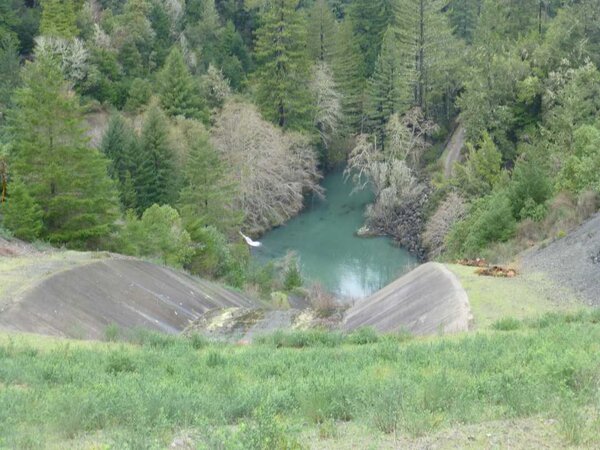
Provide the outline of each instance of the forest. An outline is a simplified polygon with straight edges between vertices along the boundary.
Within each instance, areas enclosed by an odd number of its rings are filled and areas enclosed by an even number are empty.
[[[340,164],[359,189],[372,189],[375,198],[364,214],[369,232],[389,235],[422,259],[509,258],[532,243],[561,235],[599,209],[600,181],[600,0],[41,0],[0,0],[0,233],[71,248],[105,250],[154,259],[238,287],[269,278],[269,269],[254,268],[238,230],[255,237],[299,214],[308,195],[327,195],[319,184],[324,173]],[[465,150],[448,175],[443,168],[444,147],[457,130],[464,130]],[[288,267],[289,283],[294,284],[295,269]]]

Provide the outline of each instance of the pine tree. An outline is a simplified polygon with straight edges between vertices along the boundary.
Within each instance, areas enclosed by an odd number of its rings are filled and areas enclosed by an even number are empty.
[[[118,212],[115,186],[107,173],[107,160],[100,152],[89,147],[78,99],[75,94],[67,89],[60,69],[51,59],[42,57],[27,65],[24,71],[24,86],[15,92],[15,108],[10,118],[13,149],[10,160],[10,166],[14,177],[25,185],[28,193],[43,211],[43,237],[52,241],[81,245],[93,239],[108,234]]]
[[[470,43],[472,42],[473,34],[477,26],[478,19],[481,11],[483,0],[453,0],[450,6],[449,19],[455,34]]]
[[[456,53],[457,49],[454,44],[455,39],[452,33],[446,17],[443,12],[444,3],[440,0],[401,0],[396,7],[396,28],[399,56],[404,66],[403,80],[411,84],[413,93],[413,104],[421,108],[426,117],[430,117],[437,105],[430,104],[431,98],[443,96],[439,91],[445,89],[444,83],[450,82],[445,66],[450,64],[450,56]]]
[[[140,214],[146,209],[155,203],[161,205],[172,203],[175,196],[174,189],[176,174],[175,175],[173,150],[169,146],[168,138],[167,119],[161,109],[154,104],[147,113],[144,122],[140,142],[137,148],[135,160],[136,164],[135,182],[137,195],[137,209]]]
[[[3,120],[3,116],[10,107],[12,94],[14,90],[18,85],[20,80],[20,72],[19,59],[15,39],[8,36],[3,37],[0,32],[0,124]]]
[[[375,66],[375,70],[368,84],[368,123],[371,130],[375,132],[378,138],[377,144],[383,146],[385,139],[385,131],[387,122],[392,114],[405,111],[408,107],[409,99],[407,100],[408,84],[402,77],[403,73],[399,55],[397,50],[394,31],[390,26],[385,34],[380,53]]]
[[[180,193],[179,208],[185,226],[193,238],[197,235],[198,228],[213,226],[222,232],[227,232],[240,224],[242,218],[239,212],[233,209],[233,203],[235,192],[234,185],[228,179],[224,165],[219,156],[210,144],[206,133],[194,133],[190,142],[189,154],[183,174],[184,186]]]
[[[10,195],[8,199],[0,208],[0,210],[3,214],[3,224],[8,229],[17,237],[24,240],[31,241],[39,237],[42,231],[42,222],[43,212],[39,206],[28,192],[21,181],[11,182],[10,189]]]
[[[393,2],[389,0],[355,0],[349,7],[347,20],[351,23],[354,37],[360,48],[360,52],[364,56],[366,77],[370,77],[374,70],[376,60],[380,50],[384,35],[389,25],[393,24],[394,18],[392,6]]]
[[[352,31],[351,25],[347,20],[339,25],[336,35],[333,57],[332,67],[337,88],[341,94],[342,108],[342,113],[344,121],[344,125],[347,133],[351,133],[360,132],[362,129],[364,105],[365,78],[364,61],[357,42],[354,38]]]
[[[311,125],[311,99],[308,84],[310,77],[308,55],[306,44],[306,26],[302,12],[296,9],[297,0],[272,0],[262,15],[262,26],[256,31],[256,56],[259,66],[256,72],[257,100],[264,116],[283,128],[300,129],[308,129]]]
[[[42,13],[40,25],[40,33],[44,35],[69,39],[77,36],[78,32],[76,24],[76,15],[73,0],[42,0]]]
[[[327,0],[317,0],[308,11],[308,46],[311,57],[315,60],[321,62],[330,62],[333,52],[335,33],[335,20],[331,9]]]
[[[127,124],[124,118],[120,114],[116,113],[111,116],[106,132],[101,140],[100,148],[110,161],[108,171],[110,176],[118,182],[120,198],[122,205],[127,209],[135,207],[135,190],[132,191],[133,183],[132,184],[131,172],[135,170],[134,160],[135,156],[136,137],[133,131]]]
[[[161,105],[165,112],[171,116],[176,116],[181,115],[188,118],[207,119],[207,111],[201,96],[198,83],[193,78],[183,58],[181,51],[175,46],[171,51],[167,59],[163,68],[158,75],[158,88]]]

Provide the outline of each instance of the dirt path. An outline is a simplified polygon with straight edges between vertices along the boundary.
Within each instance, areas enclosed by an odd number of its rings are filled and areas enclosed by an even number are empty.
[[[465,134],[465,129],[460,123],[453,133],[446,147],[444,154],[445,154],[444,161],[444,173],[446,178],[452,177],[454,164],[460,160],[461,156],[461,151],[465,144],[466,132]]]

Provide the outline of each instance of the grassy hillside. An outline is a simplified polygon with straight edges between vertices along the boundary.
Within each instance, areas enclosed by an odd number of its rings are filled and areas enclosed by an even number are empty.
[[[497,321],[509,316],[520,319],[524,319],[551,312],[573,312],[585,306],[577,297],[575,293],[566,286],[558,286],[542,273],[520,273],[514,278],[506,278],[482,276],[476,274],[476,268],[455,264],[446,265],[459,279],[461,284],[468,296],[473,319],[472,328],[477,329],[488,328]]]
[[[554,447],[576,444],[590,447],[599,445],[600,314],[588,312],[570,315],[549,315],[530,321],[502,320],[491,331],[451,337],[411,340],[405,337],[382,336],[363,330],[348,336],[315,332],[270,335],[251,346],[215,345],[197,337],[187,339],[142,333],[126,343],[93,343],[14,335],[0,335],[0,448],[169,448],[279,448],[391,448],[402,444],[413,448],[436,441],[442,448],[453,445],[476,448],[502,444],[503,435],[513,448],[527,448],[533,442]]]

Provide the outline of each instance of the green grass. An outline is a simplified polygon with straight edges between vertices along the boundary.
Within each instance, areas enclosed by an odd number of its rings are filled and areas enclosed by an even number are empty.
[[[580,420],[583,411],[599,407],[600,357],[600,314],[584,312],[570,315],[551,314],[535,320],[513,321],[501,330],[452,337],[405,340],[384,336],[374,337],[370,330],[349,336],[299,333],[265,337],[260,345],[240,346],[212,343],[198,337],[180,338],[143,332],[133,337],[135,344],[65,341],[32,336],[0,335],[0,448],[62,448],[77,447],[116,448],[164,448],[183,433],[199,448],[301,448],[308,445],[307,435],[316,435],[336,443],[336,428],[350,423],[368,436],[422,436],[460,425],[544,415],[559,420],[563,442],[597,443],[597,424]]]
[[[575,295],[564,288],[554,286],[540,274],[529,274],[525,276],[521,274],[514,278],[498,278],[478,275],[474,272],[477,268],[453,264],[446,265],[459,279],[468,296],[473,318],[473,325],[475,329],[488,328],[506,317],[521,319],[539,316],[545,313],[555,311],[566,313],[584,308],[583,304],[575,300]]]

